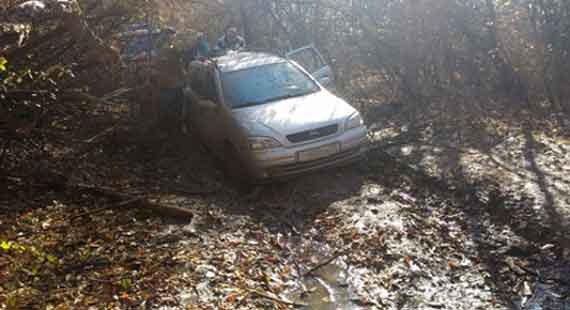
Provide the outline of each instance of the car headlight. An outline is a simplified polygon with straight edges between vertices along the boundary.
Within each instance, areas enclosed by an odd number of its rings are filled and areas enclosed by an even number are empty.
[[[249,145],[251,150],[257,151],[275,148],[281,146],[281,143],[273,138],[267,137],[250,137],[248,138],[249,142]]]
[[[354,128],[361,127],[364,123],[360,113],[357,112],[353,114],[347,119],[345,126],[345,130],[349,130]]]

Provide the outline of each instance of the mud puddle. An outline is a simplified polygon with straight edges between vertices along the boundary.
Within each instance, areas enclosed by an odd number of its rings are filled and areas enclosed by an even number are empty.
[[[308,305],[304,309],[326,310],[347,309],[362,309],[352,301],[350,297],[349,286],[346,280],[347,274],[347,270],[336,264],[321,268],[314,276],[307,277],[301,281],[308,292],[297,293],[295,300]]]
[[[359,280],[355,270],[347,265],[340,256],[328,264],[324,265],[313,272],[309,275],[303,277],[291,284],[291,288],[287,294],[290,299],[301,304],[306,304],[300,309],[323,310],[354,310],[365,309],[359,303],[358,299],[353,293],[354,282],[358,282]],[[313,242],[310,249],[304,249],[311,251],[311,257],[306,257],[301,259],[313,261],[324,260],[331,255],[328,246]]]

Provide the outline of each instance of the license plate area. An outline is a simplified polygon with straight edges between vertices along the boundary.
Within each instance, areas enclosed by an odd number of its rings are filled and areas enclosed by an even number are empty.
[[[319,159],[333,155],[339,152],[339,143],[325,145],[320,147],[307,150],[298,152],[297,157],[298,161],[309,161]]]

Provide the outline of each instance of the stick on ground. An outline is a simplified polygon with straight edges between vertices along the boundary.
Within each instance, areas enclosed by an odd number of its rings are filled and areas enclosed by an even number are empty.
[[[297,307],[307,307],[308,305],[304,303],[302,303],[291,301],[284,300],[272,295],[256,290],[249,290],[248,292],[253,295],[256,295],[285,305]]]
[[[346,253],[346,250],[339,250],[341,251],[337,251],[334,255],[327,259],[321,262],[304,273],[303,272],[302,277],[305,277],[310,275],[319,269],[329,264],[337,258],[342,255]]]
[[[83,184],[73,185],[77,190],[81,190],[102,195],[113,199],[122,200],[124,205],[126,201],[128,205],[150,211],[159,215],[179,219],[186,219],[190,220],[193,216],[192,211],[187,209],[174,206],[158,204],[150,201],[144,197],[139,197],[124,193],[119,192],[107,187],[101,187]]]

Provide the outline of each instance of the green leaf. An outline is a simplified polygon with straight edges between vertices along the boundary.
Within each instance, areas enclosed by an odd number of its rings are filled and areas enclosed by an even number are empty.
[[[6,58],[2,57],[0,57],[0,72],[6,71],[7,69],[6,70],[6,65],[8,62]]]
[[[0,243],[0,248],[6,252],[10,250],[12,247],[12,242],[6,241],[7,240],[2,240]]]
[[[118,285],[124,290],[128,290],[132,285],[131,280],[129,279],[120,279],[122,280],[118,281]]]
[[[49,263],[55,264],[57,261],[57,257],[53,255],[47,255],[46,258]]]
[[[10,308],[15,308],[17,305],[17,298],[15,294],[13,294],[7,299],[7,303]]]

